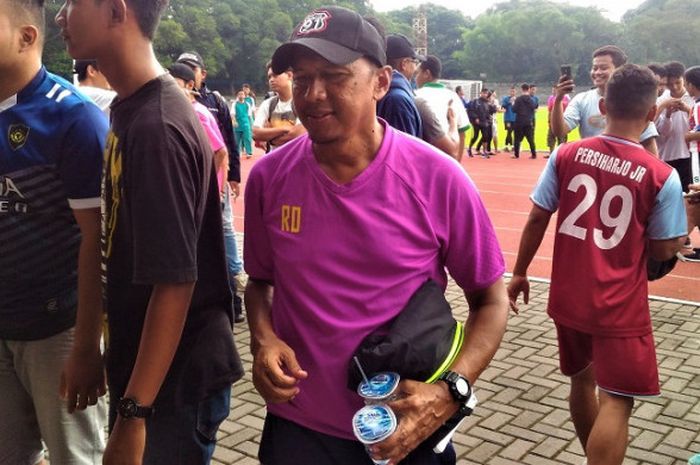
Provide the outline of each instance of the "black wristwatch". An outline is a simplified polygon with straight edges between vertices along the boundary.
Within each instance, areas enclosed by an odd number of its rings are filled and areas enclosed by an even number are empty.
[[[476,398],[473,393],[470,383],[464,376],[452,371],[446,371],[437,379],[446,383],[453,398],[460,405],[459,414],[466,416],[471,415],[476,404]]]
[[[120,399],[117,405],[117,411],[120,416],[125,419],[140,418],[146,418],[152,415],[154,411],[154,407],[148,407],[140,405],[133,399],[125,397]]]

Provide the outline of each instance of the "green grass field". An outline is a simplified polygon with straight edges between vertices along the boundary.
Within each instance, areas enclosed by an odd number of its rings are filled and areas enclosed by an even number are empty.
[[[538,108],[536,116],[535,144],[538,151],[548,151],[547,142],[546,140],[547,136],[548,116],[546,106]],[[503,113],[497,113],[496,116],[498,124],[498,146],[499,150],[503,150],[505,143],[506,131],[503,122]],[[568,142],[581,139],[577,128],[569,134]],[[524,138],[521,147],[521,152],[529,151],[529,145]],[[470,128],[467,132],[466,141],[467,146],[471,139],[474,131]]]

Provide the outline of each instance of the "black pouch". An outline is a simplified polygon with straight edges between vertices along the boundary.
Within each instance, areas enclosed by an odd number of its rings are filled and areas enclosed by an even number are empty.
[[[661,278],[673,270],[678,260],[677,256],[673,256],[672,258],[664,261],[659,261],[652,258],[648,256],[647,263],[647,277],[649,281],[657,280]]]
[[[392,323],[387,334],[371,334],[364,339],[354,353],[368,377],[380,372],[392,371],[397,373],[404,379],[410,379],[429,383],[434,381],[451,366],[460,351],[464,338],[463,325],[454,319],[450,305],[446,300],[442,289],[433,280],[428,280],[412,295],[408,302]],[[348,366],[348,388],[354,391],[362,380],[362,376],[352,358]]]

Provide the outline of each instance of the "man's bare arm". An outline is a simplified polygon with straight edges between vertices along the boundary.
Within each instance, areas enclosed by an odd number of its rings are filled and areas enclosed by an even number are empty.
[[[573,91],[574,87],[574,83],[573,80],[566,80],[565,77],[562,77],[556,87],[556,94],[552,110],[550,116],[550,125],[553,133],[556,137],[563,138],[571,131],[564,119],[563,99],[565,95]]]
[[[275,127],[277,128],[267,127],[264,128],[260,127],[253,127],[253,140],[260,142],[267,142],[278,137],[282,136],[290,131],[290,127]]]
[[[106,389],[100,342],[102,333],[103,313],[100,275],[100,208],[76,209],[73,213],[81,233],[81,240],[78,257],[78,304],[73,347],[64,367],[60,389],[62,397],[66,399],[68,411],[81,410],[96,403],[98,397],[105,394]]]

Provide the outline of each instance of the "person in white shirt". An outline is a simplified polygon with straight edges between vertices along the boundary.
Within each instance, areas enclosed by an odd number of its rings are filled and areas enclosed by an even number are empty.
[[[448,109],[454,113],[459,140],[459,148],[457,160],[461,160],[465,145],[465,133],[470,126],[468,117],[460,96],[455,92],[437,81],[441,76],[442,67],[440,59],[430,54],[420,65],[416,73],[416,82],[419,88],[416,92],[417,96],[427,101],[429,106],[440,122],[443,132],[449,134],[450,128],[448,117]]]
[[[99,69],[96,60],[75,60],[74,71],[77,75],[80,91],[89,97],[103,112],[108,118],[110,114],[110,105],[116,96],[116,92],[113,91],[107,79]]]
[[[267,146],[265,151],[269,151],[307,132],[299,120],[292,105],[292,71],[290,70],[276,75],[268,65],[267,73],[270,89],[277,94],[263,101],[257,111],[253,125],[253,138],[257,143],[265,142]]]
[[[606,85],[614,70],[627,62],[627,56],[619,47],[612,45],[607,45],[597,49],[593,52],[592,65],[590,75],[595,88],[591,90],[577,94],[570,102],[565,111],[562,103],[564,96],[574,90],[574,82],[571,76],[562,76],[556,87],[556,95],[550,118],[550,123],[553,134],[557,137],[563,138],[575,128],[579,127],[581,138],[586,138],[600,135],[605,128],[606,120],[599,110],[599,104],[604,95]],[[640,136],[640,142],[644,148],[653,154],[657,153],[656,140],[658,133],[653,123],[650,123]]]
[[[659,158],[675,168],[679,175],[683,190],[688,192],[688,186],[691,182],[690,157],[690,152],[684,136],[688,131],[690,114],[695,102],[685,89],[684,79],[685,67],[681,62],[670,62],[665,65],[667,77],[667,90],[657,100],[657,115],[655,121],[659,134],[658,143]]]

